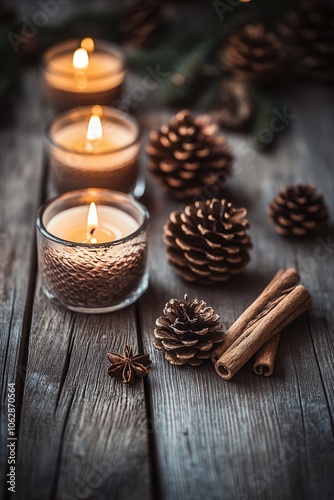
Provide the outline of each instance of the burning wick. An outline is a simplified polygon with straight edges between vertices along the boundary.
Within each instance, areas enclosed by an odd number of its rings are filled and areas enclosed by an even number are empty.
[[[87,222],[87,239],[84,243],[90,243],[92,244],[97,243],[97,238],[93,237],[94,234],[98,227],[98,218],[96,206],[94,202],[93,201],[90,205],[88,213]]]
[[[83,48],[79,48],[74,52],[73,57],[73,68],[76,70],[86,70],[89,65],[89,59],[87,50]]]
[[[86,136],[86,145],[85,149],[89,152],[93,150],[94,146],[98,140],[102,139],[103,135],[102,123],[100,117],[102,113],[102,109],[98,106],[94,106],[92,109],[92,113],[90,117],[87,129]]]
[[[78,87],[78,88],[82,90],[86,88],[87,82],[87,78],[86,71],[89,66],[89,59],[88,52],[92,52],[94,49],[94,44],[93,40],[89,39],[84,39],[81,43],[81,47],[74,52],[73,57],[72,64],[74,72],[74,79]]]

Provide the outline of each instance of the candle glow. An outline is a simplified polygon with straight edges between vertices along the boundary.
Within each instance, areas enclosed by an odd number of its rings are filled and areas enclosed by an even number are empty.
[[[91,38],[87,37],[88,38],[84,38],[81,42],[81,48],[85,49],[88,53],[93,52],[95,47],[94,41]]]
[[[43,67],[42,65],[44,91],[53,108],[58,111],[66,110],[85,105],[97,104],[110,105],[120,94],[126,71],[125,55],[120,47],[104,40],[95,40],[88,38],[70,40],[66,42],[62,42],[47,50],[43,58]]]
[[[52,182],[57,192],[63,192],[75,189],[86,188],[93,185],[97,187],[108,188],[129,193],[137,184],[139,144],[138,129],[137,123],[132,121],[130,117],[124,117],[112,108],[95,105],[74,110],[54,119],[47,136],[48,140],[48,150],[51,168]]]
[[[95,188],[69,192],[45,203],[39,211],[37,222],[38,236],[38,260],[43,289],[48,298],[63,306],[78,312],[99,313],[113,311],[129,305],[139,298],[148,286],[148,275],[146,270],[147,248],[147,234],[149,214],[146,209],[130,196],[114,191]]]
[[[87,141],[92,141],[103,138],[103,133],[102,124],[100,118],[97,114],[92,114],[89,120],[86,136]]]
[[[90,205],[88,213],[87,222],[87,239],[89,243],[97,243],[97,239],[93,236],[94,232],[97,230],[98,226],[98,216],[97,212],[96,205],[93,201]]]
[[[51,219],[47,226],[47,230],[53,235],[67,241],[92,245],[111,242],[125,237],[134,232],[138,227],[138,223],[129,215],[124,213],[120,210],[111,207],[98,205],[93,201],[88,205],[84,205],[68,209],[58,214]]]
[[[74,52],[73,57],[73,68],[76,70],[84,70],[88,68],[89,64],[89,58],[87,50],[84,48],[79,48]]]

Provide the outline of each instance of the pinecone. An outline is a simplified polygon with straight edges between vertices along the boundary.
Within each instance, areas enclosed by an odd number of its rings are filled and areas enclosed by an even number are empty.
[[[233,156],[224,136],[220,134],[217,124],[213,123],[208,115],[194,117],[189,111],[184,110],[171,118],[169,124],[165,124],[157,131],[151,132],[150,141],[146,150],[149,158],[148,167],[155,176],[160,184],[176,198],[182,200],[197,196],[203,193],[208,186],[214,186],[220,190],[226,183],[232,172]]]
[[[334,76],[334,7],[321,0],[301,0],[299,10],[288,12],[284,19],[277,25],[277,32],[282,44],[286,58],[291,62],[294,68],[300,68],[302,72],[308,72],[310,76],[316,76],[326,79],[333,80]]]
[[[250,238],[246,231],[250,227],[245,217],[247,212],[245,208],[236,208],[226,200],[213,199],[205,201],[198,201],[186,207],[183,213],[177,212],[172,212],[164,227],[164,241],[167,247],[168,261],[175,266],[176,271],[183,279],[203,284],[215,284],[229,279],[232,275],[240,273],[250,260],[249,250],[252,246]]]
[[[124,43],[129,46],[138,47],[146,47],[152,45],[157,38],[162,26],[161,2],[157,0],[133,0],[126,11],[122,27]]]
[[[288,186],[282,189],[269,206],[269,216],[273,222],[277,233],[283,235],[288,236],[292,235],[297,236],[302,236],[317,231],[328,218],[328,212],[322,195],[316,192],[316,185],[299,184],[294,186]]]
[[[217,344],[222,342],[223,338],[222,326],[219,321],[219,317],[212,308],[207,306],[205,302],[196,298],[191,301],[186,294],[183,301],[176,299],[172,299],[166,303],[163,312],[165,314],[156,320],[157,327],[154,332],[155,337],[154,346],[160,350],[165,350],[165,357],[172,365],[182,365],[187,363],[193,366],[197,366],[202,364],[203,360],[210,358],[212,348]]]
[[[235,131],[243,131],[248,129],[254,115],[255,102],[249,88],[243,81],[237,78],[231,77],[223,80],[220,91],[220,105],[218,109],[211,114],[212,118],[216,121],[224,128]]]
[[[261,23],[245,25],[239,33],[231,36],[222,52],[222,64],[224,69],[239,77],[254,80],[265,82],[272,81],[277,74],[281,59],[279,42],[276,36],[273,32],[267,32]]]

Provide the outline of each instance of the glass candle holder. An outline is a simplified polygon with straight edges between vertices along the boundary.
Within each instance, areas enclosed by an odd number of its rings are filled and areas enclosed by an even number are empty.
[[[107,107],[100,107],[101,121],[101,140],[87,140],[87,132],[92,113],[96,107],[87,106],[68,111],[53,118],[46,129],[46,157],[51,169],[51,183],[57,193],[63,193],[67,191],[92,187],[105,188],[132,194],[136,188],[138,180],[138,159],[140,147],[139,128],[136,120],[123,112]]]
[[[114,311],[126,307],[134,302],[144,293],[148,285],[148,273],[146,268],[147,254],[147,245],[149,214],[145,207],[130,196],[119,192],[97,189],[89,189],[70,192],[46,202],[39,210],[36,224],[37,228],[38,261],[43,291],[50,300],[73,311],[87,313],[101,313]],[[85,224],[82,214],[93,201],[96,205],[99,221],[102,215],[100,233],[108,239],[109,232],[113,234],[114,240],[96,244],[94,239],[80,243],[66,240],[66,235],[80,230],[80,224]],[[55,234],[60,230],[60,236]]]
[[[118,46],[105,40],[79,39],[73,39],[58,44],[47,50],[43,56],[42,65],[42,82],[44,94],[47,101],[54,110],[61,111],[83,105],[94,104],[109,105],[116,99],[120,97],[126,74],[127,63],[125,52]],[[73,54],[81,48],[81,53],[77,53],[78,57]]]

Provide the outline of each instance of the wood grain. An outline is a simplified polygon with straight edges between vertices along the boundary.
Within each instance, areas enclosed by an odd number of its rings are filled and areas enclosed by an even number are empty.
[[[314,273],[307,272],[306,259],[313,257],[317,242],[313,239],[303,241],[284,239],[275,233],[266,216],[266,206],[282,185],[300,180],[316,181],[328,201],[332,202],[333,179],[330,172],[329,142],[333,129],[329,92],[318,98],[322,90],[306,89],[285,98],[295,103],[297,117],[275,151],[271,155],[258,153],[255,158],[245,153],[245,139],[229,136],[239,160],[238,174],[226,189],[226,197],[248,208],[254,246],[252,263],[243,275],[220,287],[213,289],[182,282],[166,264],[165,251],[161,239],[163,225],[170,211],[177,209],[177,203],[164,196],[151,200],[151,211],[154,215],[150,256],[151,288],[140,302],[141,322],[145,350],[149,350],[160,369],[151,374],[150,384],[152,411],[154,422],[159,476],[166,499],[192,498],[233,499],[263,498],[267,499],[304,498],[329,498],[333,488],[330,471],[334,464],[333,447],[333,392],[330,388],[330,379],[333,375],[333,341],[328,325],[333,323],[333,312],[330,305],[333,270],[332,255],[324,262],[316,261]],[[219,313],[225,326],[229,326],[255,298],[279,267],[296,266],[315,301],[312,310],[287,328],[283,336],[275,372],[270,380],[255,376],[249,363],[229,383],[219,380],[211,365],[198,369],[172,367],[152,345],[154,322],[161,313],[164,303],[172,297],[182,298],[184,293],[202,298]],[[320,127],[324,135],[315,139],[315,131]],[[150,126],[160,125],[160,120],[157,116]]]
[[[98,317],[71,314],[51,304],[42,294],[39,283],[34,298],[35,278],[35,212],[41,202],[42,183],[45,189],[42,173],[42,132],[47,111],[40,109],[37,74],[25,77],[26,86],[17,122],[0,138],[7,147],[1,186],[6,188],[2,198],[5,202],[1,236],[4,242],[1,275],[4,333],[1,337],[3,344],[1,352],[5,354],[3,384],[2,443],[6,443],[7,414],[5,400],[7,383],[18,378],[24,385],[24,397],[18,392],[17,418],[22,411],[17,453],[16,496],[23,499],[44,498],[130,498],[150,498],[150,485],[148,435],[143,381],[134,387],[125,387],[117,380],[111,380],[107,373],[108,362],[105,355],[107,350],[122,351],[125,344],[130,344],[136,350],[138,345],[135,309],[130,307],[126,312]],[[2,446],[1,474],[4,493],[7,456],[7,448]]]
[[[6,429],[4,387],[15,378],[20,379],[19,398],[24,385],[18,444],[17,499],[22,500],[92,498],[101,499],[228,500],[263,499],[268,500],[329,498],[333,496],[332,470],[334,465],[333,334],[333,224],[320,236],[301,240],[278,237],[266,216],[267,204],[284,184],[298,180],[315,181],[324,193],[333,218],[333,197],[332,150],[334,97],[326,88],[302,88],[285,96],[286,103],[294,102],[296,118],[274,151],[270,155],[259,152],[254,156],[244,136],[228,135],[238,158],[236,174],[226,190],[226,197],[248,208],[254,246],[251,263],[244,274],[217,288],[202,287],[182,282],[167,263],[162,240],[162,227],[170,212],[181,206],[164,195],[151,180],[144,201],[152,215],[150,254],[151,287],[138,304],[121,312],[98,316],[74,314],[54,306],[43,295],[38,281],[35,291],[34,215],[43,191],[41,144],[42,118],[35,71],[25,76],[22,96],[17,107],[17,120],[0,130],[0,140],[3,156],[0,172],[1,218],[1,351],[3,372],[1,432]],[[269,378],[255,376],[250,362],[229,382],[219,379],[210,363],[200,368],[172,367],[152,345],[154,324],[166,301],[173,297],[198,296],[216,309],[226,329],[257,296],[279,267],[296,267],[313,300],[313,308],[283,331],[274,374]],[[150,352],[154,363],[149,380],[128,388],[107,376],[106,349],[121,350],[126,342]],[[147,130],[160,124],[169,113],[141,114],[141,122]],[[6,449],[2,447],[1,478],[4,485]]]
[[[16,418],[18,423],[20,411],[20,402],[24,379],[24,369],[30,323],[33,291],[35,266],[34,252],[35,232],[35,212],[41,200],[41,185],[43,181],[42,168],[42,142],[39,101],[38,96],[35,91],[38,80],[37,70],[28,71],[23,80],[20,93],[17,97],[14,113],[10,116],[2,115],[0,126],[0,148],[1,152],[0,173],[0,198],[1,202],[0,219],[0,323],[1,327],[0,348],[2,379],[1,377],[1,427],[0,476],[0,484],[5,488],[5,476],[7,472],[7,449],[5,445],[7,437],[7,391],[8,383],[17,382],[16,395]]]
[[[135,318],[133,306],[123,313],[96,316],[70,313],[51,304],[44,296],[38,286],[34,309],[23,408],[23,414],[19,439],[20,445],[18,487],[18,498],[59,498],[63,500],[70,498],[133,498],[137,499],[148,498],[150,492],[146,414],[142,380],[137,386],[125,386],[118,380],[112,379],[107,375],[108,362],[105,355],[108,350],[122,352],[126,342],[137,350],[137,340]],[[34,449],[34,460],[29,459]]]

